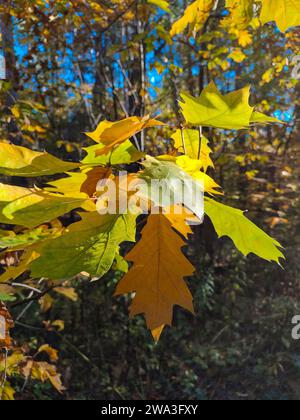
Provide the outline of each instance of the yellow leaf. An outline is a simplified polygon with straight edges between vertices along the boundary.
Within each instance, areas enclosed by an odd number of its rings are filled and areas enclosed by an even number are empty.
[[[135,292],[135,296],[132,303],[130,311],[131,317],[140,314],[145,314],[148,327],[151,330],[155,340],[158,340],[164,325],[171,325],[172,321],[174,305],[178,305],[194,313],[192,298],[191,294],[183,279],[185,277],[191,276],[195,270],[192,265],[181,252],[181,248],[186,244],[174,231],[171,224],[163,214],[149,215],[147,226],[142,230],[142,238],[138,244],[125,258],[129,261],[133,261],[134,265],[120,282],[117,288],[116,295],[125,294]]]
[[[59,357],[58,356],[58,351],[50,346],[49,344],[44,344],[39,348],[38,353],[42,353],[43,352],[47,353],[52,363],[58,361]]]
[[[272,21],[276,21],[277,25],[281,32],[285,32],[291,27],[300,25],[300,4],[299,0],[262,0],[262,8],[261,12],[260,19],[263,25],[264,24]]]
[[[96,151],[96,156],[106,154],[114,149],[118,145],[124,142],[133,136],[146,128],[155,127],[163,125],[164,124],[154,119],[150,119],[149,115],[144,117],[130,117],[120,121],[114,122],[105,121],[101,122],[95,131],[90,133],[86,133],[86,135],[96,142],[101,144],[103,147]]]
[[[210,14],[216,0],[197,0],[191,4],[186,9],[183,16],[177,21],[173,25],[171,30],[170,35],[173,36],[183,33],[190,24],[192,30],[199,31],[203,26],[206,22]]]
[[[177,157],[176,162],[180,167],[194,179],[200,182],[204,186],[204,191],[211,194],[222,195],[221,192],[214,190],[220,188],[221,188],[214,180],[205,173],[200,171],[200,169],[203,165],[201,161],[194,159],[190,158],[186,155]]]
[[[226,6],[231,12],[230,18],[232,22],[233,26],[239,29],[245,29],[251,22],[253,15],[254,0],[226,0]]]
[[[80,167],[79,163],[65,162],[46,152],[36,152],[24,147],[18,146],[11,144],[0,142],[0,173],[5,175],[14,176],[35,177],[52,175],[69,171],[70,170]]]
[[[237,63],[240,63],[244,61],[247,57],[240,48],[236,48],[229,54],[228,58],[231,59]]]
[[[198,159],[199,156],[202,164],[201,169],[203,168],[206,173],[208,167],[215,167],[210,157],[212,151],[209,146],[209,142],[207,138],[200,134],[198,130],[185,129],[181,134],[181,130],[177,130],[172,137],[174,141],[174,145],[177,150],[182,153],[184,152],[183,141],[184,138],[184,142],[187,156],[193,159]],[[183,133],[183,139],[181,138]]]
[[[70,287],[58,287],[54,289],[56,292],[75,302],[78,300],[78,295],[74,288]]]

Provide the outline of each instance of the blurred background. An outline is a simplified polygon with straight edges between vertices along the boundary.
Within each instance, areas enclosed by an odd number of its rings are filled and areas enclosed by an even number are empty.
[[[300,342],[291,339],[292,317],[300,313],[299,289],[300,213],[299,201],[300,155],[299,135],[300,125],[299,81],[297,68],[300,40],[300,29],[294,28],[283,35],[274,22],[263,26],[255,23],[247,29],[229,30],[224,21],[229,14],[220,0],[215,10],[196,34],[186,32],[174,38],[170,36],[171,24],[183,14],[188,1],[172,0],[168,3],[160,0],[54,0],[0,0],[1,24],[1,55],[6,59],[7,80],[0,84],[0,138],[36,150],[46,150],[65,160],[80,160],[85,154],[82,148],[90,144],[83,132],[92,131],[102,119],[117,120],[130,115],[159,115],[169,126],[146,134],[146,149],[154,155],[163,153],[170,144],[170,137],[182,121],[177,102],[181,91],[188,91],[196,97],[212,79],[224,93],[252,84],[252,104],[259,104],[259,110],[283,120],[286,124],[235,132],[210,130],[206,133],[211,140],[215,165],[214,179],[224,188],[226,204],[248,210],[249,217],[284,245],[286,257],[283,268],[260,260],[254,256],[244,258],[227,238],[219,240],[209,220],[197,227],[187,249],[187,254],[197,268],[197,274],[188,282],[195,298],[196,318],[176,307],[173,328],[165,330],[159,344],[154,343],[142,317],[128,320],[128,299],[112,297],[121,274],[113,270],[104,278],[91,284],[81,276],[73,281],[77,296],[67,297],[54,294],[31,306],[13,332],[14,339],[28,348],[47,342],[59,351],[59,367],[67,391],[61,396],[47,384],[24,383],[16,379],[15,388],[23,399],[300,399]],[[47,329],[45,324],[63,319],[59,334]],[[14,318],[20,315],[20,307],[11,311]],[[23,183],[2,176],[4,182]]]

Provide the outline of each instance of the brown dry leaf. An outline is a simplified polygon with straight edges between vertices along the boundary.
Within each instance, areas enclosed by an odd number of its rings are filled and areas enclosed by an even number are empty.
[[[59,392],[62,393],[65,389],[62,384],[61,379],[61,375],[57,373],[56,367],[46,362],[37,362],[32,359],[28,359],[26,365],[22,367],[22,374],[28,379],[32,378],[33,379],[42,381],[43,383],[49,380],[54,388]]]
[[[0,302],[0,351],[5,348],[7,349],[11,348],[11,346],[10,329],[14,327],[14,323],[12,318],[3,302]]]
[[[142,232],[142,238],[135,248],[127,255],[126,260],[135,262],[133,266],[130,270],[120,282],[116,291],[116,295],[126,294],[132,292],[136,293],[131,306],[130,313],[132,317],[139,314],[145,314],[148,327],[152,332],[154,339],[158,340],[165,325],[171,325],[172,321],[174,305],[178,305],[194,313],[193,302],[192,296],[188,288],[183,279],[185,277],[191,276],[195,270],[193,266],[182,253],[181,248],[186,244],[174,231],[171,224],[163,214],[149,215],[147,224]]]

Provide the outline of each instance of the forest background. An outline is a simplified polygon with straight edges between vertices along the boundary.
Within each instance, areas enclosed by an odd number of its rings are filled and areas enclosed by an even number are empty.
[[[84,275],[78,276],[59,291],[51,290],[39,300],[31,301],[29,307],[21,303],[28,298],[28,291],[20,290],[17,299],[9,302],[10,286],[0,292],[15,322],[11,335],[23,354],[42,362],[51,362],[56,366],[52,381],[24,380],[24,376],[12,373],[6,397],[24,399],[300,399],[300,342],[292,339],[292,317],[300,314],[299,291],[300,272],[298,252],[300,247],[299,204],[300,155],[299,138],[300,120],[298,64],[300,37],[299,27],[294,25],[285,32],[273,22],[262,25],[257,17],[246,23],[238,16],[238,25],[230,20],[230,11],[223,1],[216,1],[210,15],[187,16],[189,27],[170,30],[190,3],[184,0],[108,0],[102,1],[68,0],[0,0],[2,53],[6,61],[7,80],[1,83],[0,139],[38,151],[47,151],[66,161],[80,161],[86,153],[81,148],[92,144],[83,132],[92,132],[102,119],[113,121],[129,116],[156,115],[169,126],[145,133],[146,150],[155,155],[164,153],[172,142],[165,137],[169,129],[169,139],[183,121],[178,105],[179,93],[185,90],[197,97],[212,80],[224,94],[251,84],[251,101],[259,106],[259,110],[282,120],[286,124],[252,128],[248,131],[231,132],[208,129],[215,164],[214,179],[225,188],[224,203],[247,210],[249,217],[284,245],[286,260],[282,268],[251,255],[244,259],[227,237],[219,240],[209,220],[197,227],[186,251],[198,272],[188,283],[194,297],[196,317],[176,307],[173,328],[166,329],[157,345],[153,340],[142,318],[128,319],[128,299],[112,297],[121,273],[113,269],[100,281],[89,283]],[[0,257],[2,267],[13,266],[17,257],[14,253]],[[1,176],[1,182],[12,183],[10,176]],[[62,386],[57,383],[56,371],[62,374]],[[24,179],[14,180],[23,187]],[[261,2],[255,2],[255,8],[261,7]]]

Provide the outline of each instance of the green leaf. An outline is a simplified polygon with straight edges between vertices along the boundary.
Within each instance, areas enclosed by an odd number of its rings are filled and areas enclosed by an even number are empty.
[[[81,198],[63,197],[61,196],[43,192],[39,190],[13,186],[5,184],[0,184],[0,223],[25,226],[29,228],[33,228],[39,225],[52,220],[74,209],[79,208],[86,202],[86,199]]]
[[[80,165],[76,163],[65,162],[45,152],[36,152],[26,148],[5,143],[0,143],[0,173],[4,175],[11,176],[36,177],[52,175],[65,172],[79,167]]]
[[[285,123],[275,117],[271,117],[259,112],[253,112],[250,122],[253,123],[262,124],[275,123],[279,123],[283,124]]]
[[[181,109],[185,118],[188,123],[195,125],[216,127],[226,129],[244,129],[250,126],[250,119],[254,109],[249,105],[250,89],[250,85],[240,90],[232,92],[224,96],[218,90],[214,82],[211,82],[202,92],[200,98],[195,98],[187,93],[182,93],[181,96],[184,102],[180,102]]]
[[[279,264],[279,259],[285,257],[278,248],[282,248],[279,242],[269,236],[248,219],[245,216],[243,211],[233,208],[217,202],[212,199],[205,197],[205,212],[211,220],[219,237],[226,236],[230,237],[237,248],[246,256],[251,253],[255,254],[260,257],[268,261],[275,261]]]
[[[12,302],[16,300],[16,297],[13,296],[9,294],[3,293],[0,292],[0,301],[5,302]]]
[[[83,271],[88,273],[92,276],[102,277],[111,267],[122,242],[127,241],[135,242],[136,222],[136,216],[132,215],[101,215],[96,212],[81,214],[82,220],[70,226],[66,233],[59,238],[44,243],[38,251],[41,256],[31,264],[31,269],[33,277],[46,277],[54,280],[71,278]]]
[[[145,154],[137,150],[130,140],[126,141],[117,147],[111,152],[105,155],[101,155],[96,157],[95,153],[99,150],[99,144],[83,149],[87,152],[87,156],[83,159],[82,163],[83,165],[94,166],[102,165],[104,166],[109,164],[113,165],[128,164],[135,162],[141,159]]]
[[[250,93],[250,85],[244,88],[224,95],[221,94],[214,82],[211,82],[202,92],[199,98],[196,98],[187,93],[180,94],[184,102],[179,102],[181,108],[185,119],[188,124],[225,129],[235,129],[237,130],[249,128],[252,122],[262,124],[273,122],[281,122],[271,117],[268,117],[263,114],[254,111],[254,108],[249,105]]]
[[[15,250],[19,249],[23,249],[26,247],[39,242],[48,238],[51,236],[52,238],[56,236],[61,230],[61,228],[57,228],[49,229],[44,225],[31,230],[28,230],[19,234],[12,231],[0,231],[0,248],[4,249],[5,248],[12,248]]]

